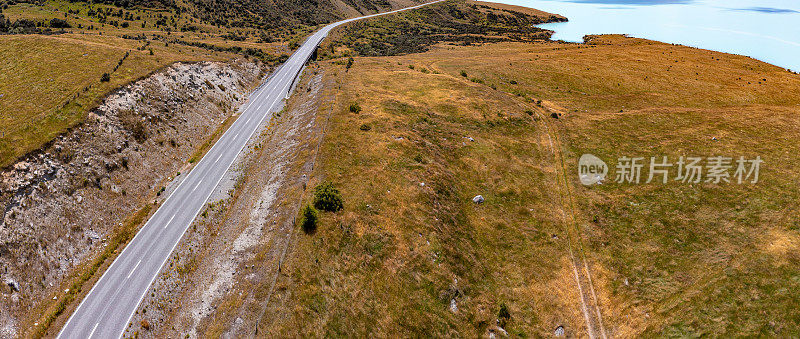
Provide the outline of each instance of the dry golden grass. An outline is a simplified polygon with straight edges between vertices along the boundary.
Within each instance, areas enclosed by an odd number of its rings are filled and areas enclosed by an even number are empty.
[[[553,16],[563,18],[563,16],[556,14],[545,12],[537,9],[526,7],[506,4],[494,2],[480,1],[468,1],[469,4],[476,4],[488,6],[497,9],[517,12],[539,17],[546,18]]]
[[[19,156],[37,148],[84,119],[86,112],[97,104],[101,98],[114,89],[177,61],[197,61],[202,57],[189,54],[178,54],[154,45],[155,56],[150,56],[148,51],[134,50],[141,44],[110,37],[99,43],[84,40],[78,35],[69,34],[60,36],[18,35],[0,36],[0,70],[3,74],[0,80],[3,98],[0,102],[0,110],[3,114],[0,124],[3,134],[0,140],[0,165],[6,166]],[[127,51],[128,56],[116,72],[112,70]],[[103,73],[112,73],[110,82],[99,81]]]
[[[97,19],[85,16],[89,7],[84,3],[70,3],[59,1],[49,1],[41,6],[19,4],[2,11],[11,20],[19,19],[44,20],[55,17],[62,18],[66,10],[80,10],[80,15],[69,14],[65,19],[73,26],[66,34],[48,35],[0,35],[0,112],[0,167],[7,166],[19,157],[42,146],[56,136],[83,121],[87,112],[98,104],[100,100],[113,90],[177,62],[222,61],[237,57],[232,53],[212,51],[173,43],[169,44],[156,40],[147,41],[124,39],[123,35],[133,36],[141,34],[167,36],[166,32],[156,30],[152,25],[155,19],[149,17],[160,12],[145,10],[133,10],[134,15],[140,16],[141,20],[130,21],[130,27],[122,28],[96,23]],[[190,42],[206,43],[222,47],[256,48],[277,54],[278,44],[267,44],[250,41],[236,41],[224,40],[216,36],[227,30],[192,22],[208,32],[173,32],[168,37]],[[111,73],[111,82],[100,82],[103,73]],[[116,72],[114,68],[126,53],[130,53]],[[140,26],[142,22],[150,23],[145,29]],[[88,25],[95,25],[97,29],[87,30]],[[113,8],[104,4],[93,7]],[[76,28],[79,23],[84,28]],[[179,25],[189,23],[181,21]]]
[[[525,112],[535,108],[522,100],[455,76],[409,69],[406,57],[393,58],[359,58],[349,72],[332,63],[325,63],[330,73],[337,69],[342,88],[320,155],[319,179],[329,180],[342,189],[346,208],[337,214],[323,213],[321,227],[314,235],[301,238],[290,268],[296,304],[287,311],[289,319],[275,322],[274,334],[329,335],[481,336],[494,326],[501,303],[508,304],[513,318],[505,328],[512,333],[546,336],[561,324],[572,330],[583,327],[577,299],[559,297],[576,294],[571,276],[561,272],[572,272],[565,246],[560,208],[554,201],[554,167],[551,155],[541,146],[548,141],[539,122]],[[358,103],[363,110],[358,114],[349,112],[350,103]],[[470,200],[480,193],[487,201],[479,206]],[[459,311],[449,311],[450,300],[455,299]]]
[[[744,57],[617,36],[596,37],[590,45],[547,43],[527,44],[507,43],[468,47],[441,46],[432,52],[398,57],[357,58],[352,69],[340,78],[341,92],[323,151],[319,175],[340,187],[345,198],[345,211],[325,215],[318,233],[301,238],[292,272],[296,301],[274,331],[285,334],[298,329],[305,335],[483,335],[494,322],[500,302],[508,303],[513,318],[507,329],[513,334],[550,335],[555,326],[565,324],[568,334],[581,334],[584,327],[573,285],[563,242],[551,237],[564,234],[564,211],[570,210],[557,197],[556,172],[560,170],[547,146],[546,123],[563,142],[558,150],[565,155],[567,176],[576,203],[575,218],[595,284],[607,332],[612,336],[797,335],[800,331],[795,297],[800,290],[800,258],[797,254],[800,170],[796,140],[800,139],[800,77],[779,68]],[[581,186],[575,175],[577,158],[584,153],[596,154],[614,167],[619,156],[758,156],[765,160],[758,185],[660,184]],[[535,120],[524,111],[563,113],[559,119]],[[482,193],[487,203],[475,206],[468,199]],[[447,310],[454,294],[460,310],[454,314]],[[364,109],[357,115],[346,110],[353,101]],[[452,292],[456,277],[460,294]]]

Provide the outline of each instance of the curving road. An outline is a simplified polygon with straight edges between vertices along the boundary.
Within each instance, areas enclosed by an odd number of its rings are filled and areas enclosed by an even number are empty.
[[[245,145],[262,123],[270,118],[290,91],[295,79],[318,45],[334,27],[356,20],[408,10],[437,2],[425,4],[394,11],[344,20],[326,26],[309,37],[301,47],[257,90],[251,96],[250,101],[240,116],[186,177],[136,235],[101,277],[68,320],[58,335],[59,338],[121,338],[139,304],[184,234]]]

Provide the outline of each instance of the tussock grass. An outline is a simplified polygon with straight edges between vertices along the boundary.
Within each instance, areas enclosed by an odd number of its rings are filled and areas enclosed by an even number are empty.
[[[347,203],[338,214],[320,214],[320,225],[315,234],[300,239],[289,269],[295,304],[286,307],[288,319],[274,323],[273,333],[318,336],[460,335],[470,337],[483,335],[495,324],[503,301],[510,316],[506,329],[513,333],[548,335],[551,323],[579,323],[581,317],[575,299],[561,299],[553,292],[562,289],[561,272],[567,271],[566,250],[552,235],[563,231],[554,200],[554,184],[542,180],[553,172],[552,162],[541,148],[547,137],[525,110],[533,109],[519,99],[452,76],[422,72],[379,58],[361,58],[346,74],[343,67],[327,62],[325,67],[339,68],[342,88],[319,159],[318,175],[334,183]],[[359,114],[351,113],[348,105],[357,101],[364,110]],[[354,133],[353,128],[365,124],[372,126],[370,132]],[[470,199],[481,193],[487,202],[477,206]],[[456,300],[458,312],[450,312],[451,300]]]
[[[759,156],[765,160],[758,185],[661,184],[581,186],[574,174],[568,173],[577,201],[578,222],[592,267],[607,327],[622,335],[784,335],[797,332],[797,310],[789,295],[798,290],[797,274],[800,233],[793,216],[798,215],[799,192],[793,183],[799,179],[797,144],[800,107],[800,77],[783,69],[745,57],[618,36],[591,37],[589,45],[544,43],[540,44],[496,44],[470,48],[444,49],[410,58],[403,61],[432,65],[457,78],[462,70],[497,85],[498,90],[518,95],[560,119],[551,121],[563,138],[568,172],[576,169],[579,155],[589,153],[602,157],[613,169],[620,156],[668,156],[674,161],[680,156]]]
[[[618,36],[593,37],[589,45],[549,43],[505,43],[466,47],[438,47],[429,52],[398,57],[360,58],[341,81],[341,100],[322,149],[320,175],[335,183],[348,203],[340,214],[323,216],[318,234],[300,240],[291,273],[294,299],[285,320],[276,322],[275,333],[310,335],[483,336],[501,314],[511,335],[548,336],[559,324],[572,334],[584,333],[572,269],[565,253],[562,213],[571,208],[556,198],[556,164],[548,148],[548,130],[560,137],[568,171],[574,169],[579,155],[592,152],[614,166],[618,156],[740,155],[765,159],[758,185],[665,184],[582,186],[571,172],[566,176],[576,201],[575,214],[606,326],[614,336],[791,335],[798,333],[797,307],[800,230],[795,221],[800,212],[798,141],[800,78],[777,67],[744,57]],[[359,102],[366,113],[350,114],[345,103]],[[369,133],[353,133],[361,123],[373,126]],[[401,65],[416,65],[436,72],[426,74]],[[477,193],[487,198],[480,206],[469,201]],[[459,311],[448,311],[454,298]]]

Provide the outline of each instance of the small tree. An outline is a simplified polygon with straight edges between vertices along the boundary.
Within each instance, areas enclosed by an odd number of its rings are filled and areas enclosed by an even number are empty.
[[[312,233],[316,230],[318,222],[318,212],[315,208],[310,205],[306,205],[301,212],[301,219],[300,223],[304,232],[308,234]]]
[[[354,59],[351,57],[349,57],[346,64],[346,69],[350,69],[352,66],[354,62]]]
[[[343,208],[343,200],[338,189],[334,187],[332,183],[328,182],[323,182],[315,187],[314,200],[314,207],[320,210],[332,212],[337,212]]]
[[[109,82],[110,80],[110,74],[108,73],[104,73],[101,77],[101,82]]]

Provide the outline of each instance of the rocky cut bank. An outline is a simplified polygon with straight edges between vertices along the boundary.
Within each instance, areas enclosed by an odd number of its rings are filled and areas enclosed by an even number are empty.
[[[14,337],[28,330],[25,326],[34,324],[49,305],[69,291],[61,290],[68,279],[79,274],[82,266],[89,263],[101,253],[126,220],[149,204],[155,204],[161,197],[162,188],[181,171],[188,171],[194,158],[229,118],[235,118],[237,109],[266,73],[265,66],[255,61],[241,59],[225,63],[179,63],[119,90],[108,97],[95,109],[89,112],[86,121],[0,173],[0,204],[2,208],[0,222],[0,273],[3,283],[0,287],[0,337]]]

